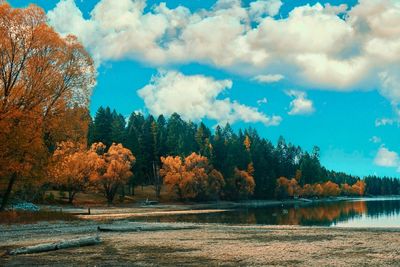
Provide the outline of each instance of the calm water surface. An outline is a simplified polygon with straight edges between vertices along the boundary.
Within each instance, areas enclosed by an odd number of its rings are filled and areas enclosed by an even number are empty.
[[[180,215],[140,218],[139,220],[166,222],[188,222],[211,223],[241,224],[280,225],[326,226],[339,227],[400,227],[400,198],[367,198],[365,199],[349,200],[330,202],[321,202],[307,203],[299,205],[287,205],[271,206],[259,208],[246,208],[233,210],[219,213]]]

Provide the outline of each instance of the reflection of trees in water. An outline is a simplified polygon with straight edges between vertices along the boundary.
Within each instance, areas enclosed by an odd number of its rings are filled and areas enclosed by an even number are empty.
[[[308,205],[294,206],[289,206],[279,207],[281,206],[259,208],[243,209],[232,211],[219,213],[199,214],[194,214],[154,217],[143,218],[143,220],[163,222],[185,222],[216,223],[255,224],[278,225],[311,225],[328,226],[332,224],[360,217],[365,214],[369,217],[390,216],[400,214],[400,200],[393,201],[348,201],[325,203],[312,203]]]
[[[369,217],[376,218],[383,215],[388,216],[395,216],[400,214],[400,202],[397,198],[392,200],[379,201],[368,201],[366,202],[367,206],[367,211],[366,215]]]
[[[359,216],[366,211],[366,206],[365,202],[343,202],[327,203],[296,208],[292,208],[288,209],[287,216],[281,216],[277,217],[277,224],[286,225],[329,225],[334,222],[345,220]]]

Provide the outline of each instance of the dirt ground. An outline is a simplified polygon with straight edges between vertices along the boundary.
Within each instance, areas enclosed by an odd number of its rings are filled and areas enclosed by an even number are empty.
[[[97,225],[104,225],[123,226],[130,225],[145,225],[141,223],[133,223],[126,221],[121,221],[112,223],[79,221],[75,222],[11,226],[0,226],[0,251],[17,247],[84,236],[99,235],[103,241],[100,245],[88,247],[75,248],[37,254],[1,257],[0,266],[34,266],[38,265],[51,266],[400,266],[400,229],[361,229],[271,226],[241,226],[210,224],[194,225],[199,228],[172,231],[108,232],[110,233],[97,232]]]

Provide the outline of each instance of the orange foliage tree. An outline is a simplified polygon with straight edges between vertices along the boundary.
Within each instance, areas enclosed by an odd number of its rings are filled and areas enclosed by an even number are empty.
[[[160,173],[169,192],[177,195],[179,199],[187,199],[200,200],[215,199],[219,198],[221,190],[225,183],[222,174],[216,170],[212,168],[207,158],[195,153],[193,153],[183,160],[178,156],[174,157],[170,156],[161,158],[163,166],[160,170]]]
[[[294,178],[290,179],[290,180],[285,177],[280,177],[277,181],[276,194],[278,198],[294,197],[302,194],[302,189],[300,185],[299,187],[297,180]]]
[[[365,189],[366,185],[364,181],[359,180],[354,184],[352,186],[353,191],[356,195],[363,196],[365,193]]]
[[[251,195],[253,194],[255,187],[255,182],[251,172],[252,170],[252,164],[249,164],[249,166],[250,170],[244,171],[246,170],[240,170],[237,168],[234,169],[234,173],[233,178],[228,181],[231,183],[230,188],[233,189],[233,194],[232,198],[242,199],[246,199]]]
[[[62,142],[55,151],[51,160],[52,163],[50,164],[48,174],[50,181],[66,189],[68,196],[69,203],[73,202],[74,198],[77,193],[85,190],[89,183],[89,179],[92,174],[93,170],[89,160],[85,145],[74,143],[70,141],[66,142]]]
[[[338,185],[337,184],[330,181],[328,181],[322,184],[323,191],[323,195],[327,197],[328,196],[338,196],[340,193],[340,189]]]
[[[22,9],[15,9],[6,3],[0,3],[0,151],[0,184],[5,184],[6,189],[3,195],[0,210],[4,209],[11,194],[13,187],[17,180],[23,177],[38,176],[46,162],[48,153],[52,145],[68,136],[69,132],[59,131],[60,123],[68,112],[75,107],[87,108],[89,102],[90,90],[94,83],[94,70],[93,63],[89,55],[73,36],[62,38],[50,27],[46,23],[46,17],[43,10],[33,5]],[[61,136],[54,135],[57,131]]]
[[[131,171],[132,166],[135,162],[135,158],[129,149],[125,148],[120,144],[112,144],[106,152],[106,145],[101,143],[93,143],[88,154],[88,161],[92,170],[90,178],[91,182],[101,190],[103,191],[105,197],[107,198],[108,204],[112,203],[119,188],[128,182],[129,178],[133,175]]]
[[[351,196],[363,196],[365,193],[365,182],[360,180],[358,180],[355,184],[351,185],[351,186],[346,183],[341,185],[341,191],[342,195]]]

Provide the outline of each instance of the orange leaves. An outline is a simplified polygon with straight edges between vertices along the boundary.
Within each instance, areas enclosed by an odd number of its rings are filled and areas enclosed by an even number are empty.
[[[323,191],[323,195],[326,197],[331,196],[338,196],[340,194],[340,190],[338,185],[337,184],[330,181],[328,181],[322,184]]]
[[[336,183],[330,181],[320,184],[318,183],[310,185],[311,184],[306,184],[302,187],[297,184],[297,179],[294,178],[290,180],[284,177],[280,177],[277,181],[277,185],[276,192],[278,197],[292,197],[296,196],[311,197],[319,197],[323,196],[326,197],[337,196],[341,194],[349,196],[353,195],[357,195],[361,196],[364,195],[365,189],[365,183],[360,180],[351,186],[347,184],[342,184],[340,188]]]
[[[88,161],[88,155],[84,145],[68,141],[60,143],[53,155],[51,163],[48,170],[48,175],[51,179],[51,181],[65,188],[69,195],[69,202],[72,204],[75,194],[81,191],[84,191],[89,183],[89,178],[93,171]]]
[[[164,182],[170,193],[175,193],[181,199],[193,199],[202,200],[218,198],[225,181],[221,173],[211,167],[206,157],[193,153],[183,160],[179,157],[174,157],[170,156],[161,158],[163,165],[160,171],[160,175],[164,177]]]
[[[53,179],[54,182],[65,187],[70,194],[70,201],[72,201],[74,194],[85,189],[89,183],[103,190],[109,202],[111,203],[119,186],[123,185],[132,174],[131,168],[135,161],[135,158],[129,150],[125,148],[120,144],[113,144],[106,153],[106,147],[101,143],[94,143],[88,151],[84,146],[70,142],[62,142],[52,156],[54,163],[49,170],[49,174]]]
[[[0,176],[9,179],[9,177],[41,177],[40,172],[45,169],[47,158],[57,142],[71,139],[75,142],[82,142],[87,132],[87,120],[82,120],[81,114],[86,112],[88,107],[91,88],[94,83],[95,72],[92,60],[88,54],[74,37],[61,38],[51,27],[46,24],[45,12],[39,7],[32,5],[26,8],[13,8],[8,4],[1,1],[0,6],[0,144],[2,144],[0,151]],[[13,184],[10,180],[6,196],[10,194]]]
[[[363,196],[365,193],[365,189],[366,185],[364,181],[359,180],[354,184],[352,186],[353,192],[358,195]]]
[[[341,185],[341,190],[343,195],[354,196],[363,196],[365,193],[365,182],[360,180],[359,179],[356,183],[351,186],[346,183]]]
[[[250,152],[248,151],[250,151],[251,143],[250,139],[248,135],[247,134],[244,141],[244,145],[246,149],[246,151]]]
[[[235,168],[234,173],[234,180],[236,192],[238,194],[239,198],[246,198],[254,192],[255,186],[255,182],[253,176],[247,171],[240,170],[237,168]],[[252,167],[252,164],[249,164],[249,167]]]
[[[105,145],[101,143],[94,143],[88,153],[89,158],[88,161],[94,171],[90,177],[91,181],[103,191],[109,203],[111,204],[118,189],[118,188],[127,182],[129,177],[133,176],[131,169],[136,159],[135,158],[129,149],[125,148],[120,144],[113,143],[107,151]]]
[[[277,186],[276,190],[279,198],[280,196],[281,198],[299,196],[301,193],[301,188],[298,184],[296,179],[290,179],[290,180],[284,177],[280,177],[277,181]]]

